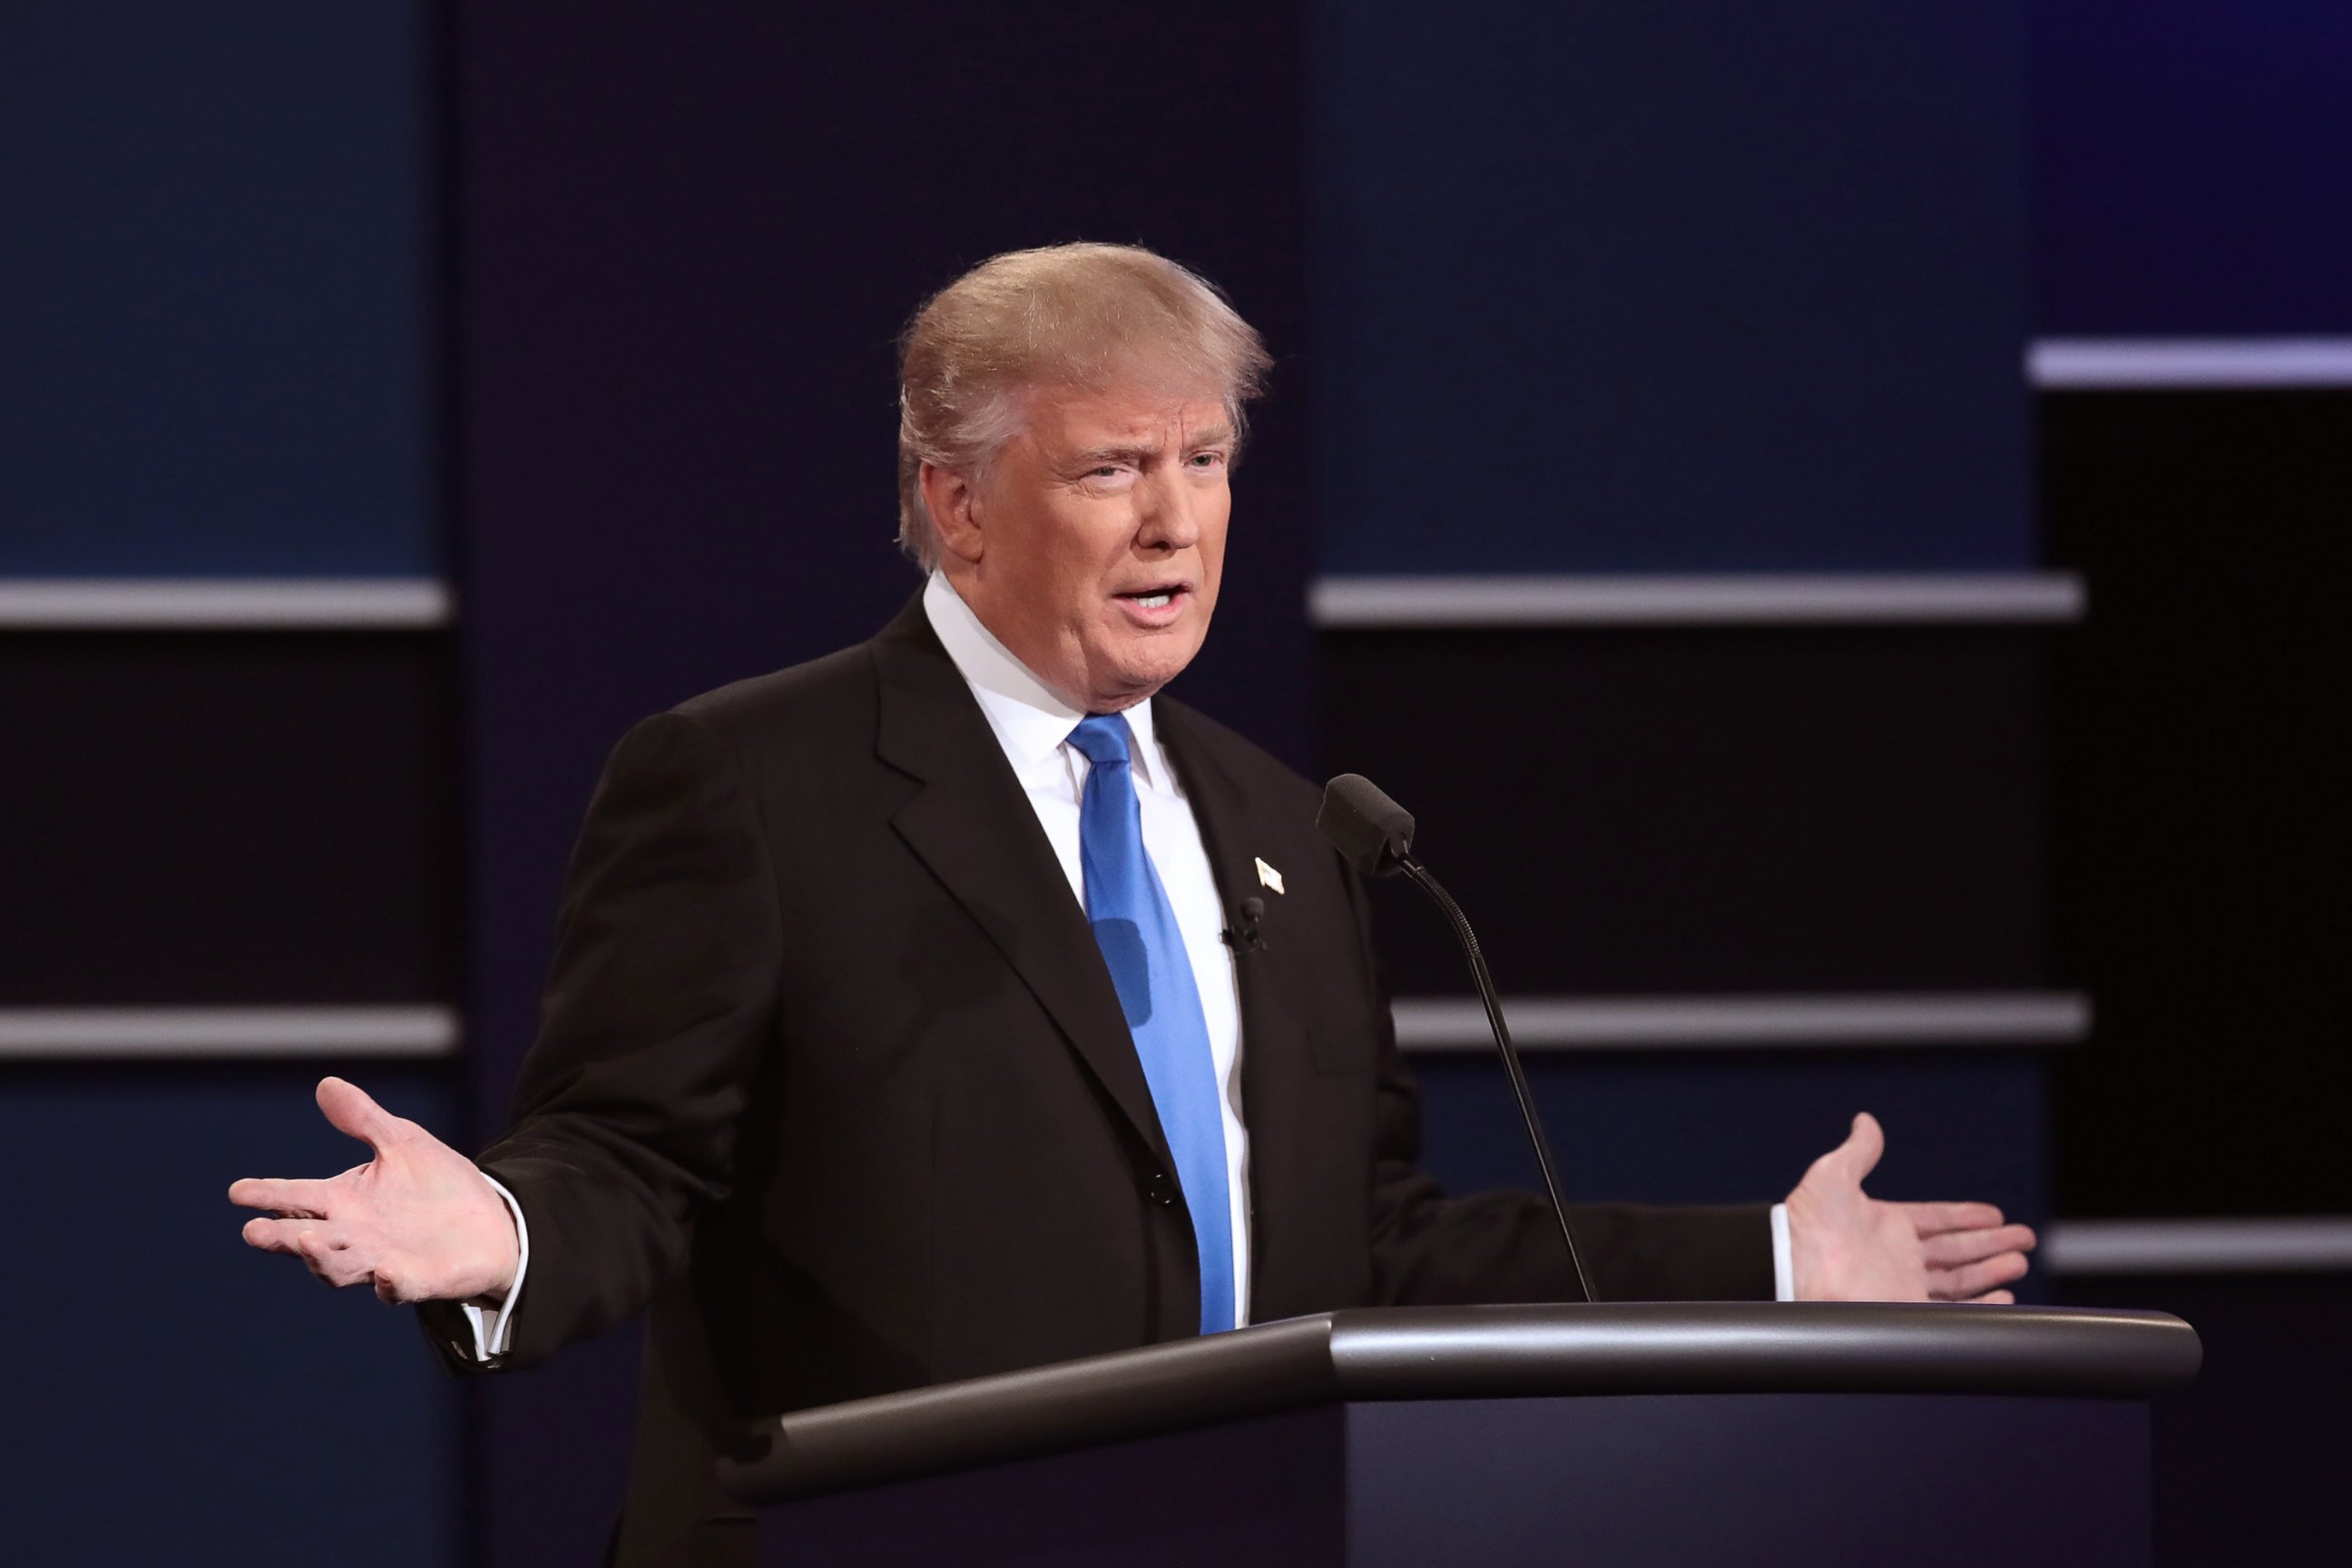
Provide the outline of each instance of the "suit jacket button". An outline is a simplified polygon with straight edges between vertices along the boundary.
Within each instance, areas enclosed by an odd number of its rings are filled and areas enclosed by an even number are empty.
[[[1144,1184],[1144,1194],[1149,1201],[1158,1205],[1168,1206],[1175,1203],[1177,1195],[1177,1185],[1165,1173],[1153,1172]]]

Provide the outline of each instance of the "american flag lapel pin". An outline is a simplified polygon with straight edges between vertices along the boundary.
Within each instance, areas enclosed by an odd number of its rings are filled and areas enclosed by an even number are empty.
[[[1261,857],[1254,859],[1260,883],[1280,896],[1285,891],[1282,875]]]

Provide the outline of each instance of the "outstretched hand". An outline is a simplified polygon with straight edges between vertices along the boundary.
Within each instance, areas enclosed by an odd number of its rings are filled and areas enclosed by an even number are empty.
[[[2030,1226],[2005,1223],[1999,1208],[1985,1203],[1893,1203],[1868,1197],[1861,1185],[1884,1153],[1885,1133],[1867,1112],[1856,1115],[1848,1140],[1815,1161],[1787,1201],[1794,1289],[1798,1300],[1829,1300],[2012,1302],[2015,1296],[2004,1288],[2027,1273],[2026,1256],[2037,1240]]]
[[[317,1103],[333,1127],[370,1145],[374,1158],[331,1178],[301,1180],[245,1178],[228,1188],[230,1202],[275,1215],[248,1220],[243,1230],[244,1240],[261,1250],[299,1256],[316,1276],[334,1287],[368,1283],[384,1302],[503,1298],[511,1286],[520,1251],[514,1224],[505,1204],[477,1165],[415,1123],[390,1114],[353,1084],[330,1076],[318,1085]]]

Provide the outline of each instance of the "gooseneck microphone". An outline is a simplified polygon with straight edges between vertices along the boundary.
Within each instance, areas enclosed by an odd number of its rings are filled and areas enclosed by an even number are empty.
[[[1328,781],[1318,818],[1318,829],[1360,874],[1375,877],[1403,873],[1425,892],[1445,915],[1464,950],[1522,1116],[1564,1244],[1586,1301],[1599,1299],[1575,1243],[1549,1151],[1526,1077],[1512,1041],[1478,941],[1461,908],[1411,852],[1414,818],[1364,776],[1348,773]]]

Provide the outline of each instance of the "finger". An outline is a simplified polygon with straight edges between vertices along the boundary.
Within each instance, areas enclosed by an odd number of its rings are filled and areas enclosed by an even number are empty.
[[[229,1201],[236,1205],[271,1211],[284,1215],[318,1218],[326,1216],[331,1188],[327,1181],[244,1178],[231,1184],[227,1194]]]
[[[1968,1304],[1992,1305],[2013,1305],[2015,1301],[2014,1294],[2007,1289],[1997,1289],[1968,1300]]]
[[[241,1237],[248,1245],[268,1252],[299,1255],[298,1241],[303,1231],[316,1228],[310,1220],[256,1217],[247,1222],[241,1229]]]
[[[333,1285],[344,1282],[336,1276],[342,1270],[344,1255],[315,1222],[301,1220],[277,1220],[257,1218],[247,1222],[243,1234],[247,1243],[262,1250],[298,1258],[318,1277]]]
[[[359,1250],[340,1244],[327,1233],[312,1227],[296,1236],[295,1249],[315,1275],[329,1285],[340,1288],[360,1283],[371,1279],[372,1270]]]
[[[374,1290],[379,1300],[388,1304],[398,1304],[426,1300],[434,1294],[425,1285],[419,1260],[412,1255],[404,1254],[379,1258],[372,1271]]]
[[[1865,1111],[1854,1116],[1847,1140],[1816,1162],[1816,1168],[1826,1167],[1829,1173],[1858,1185],[1878,1163],[1885,1147],[1883,1131],[1874,1116]]]
[[[1923,1238],[1922,1250],[1930,1268],[1954,1268],[2007,1252],[2023,1253],[2033,1248],[2037,1238],[2031,1227],[2021,1225],[2007,1225],[1990,1229],[1948,1232]]]
[[[260,1250],[297,1257],[320,1279],[338,1287],[357,1283],[371,1277],[369,1259],[339,1233],[312,1220],[256,1218],[243,1226],[244,1240]]]
[[[315,1093],[318,1105],[331,1125],[379,1152],[397,1134],[404,1124],[356,1086],[331,1075],[320,1081]]]
[[[2022,1253],[2011,1252],[1952,1269],[1929,1269],[1928,1296],[1937,1300],[1967,1300],[2018,1280],[2028,1271],[2029,1265]]]
[[[2001,1226],[2004,1220],[2002,1211],[1993,1205],[1979,1202],[1920,1202],[1902,1204],[1902,1208],[1909,1215],[1917,1235],[1924,1238],[1949,1231],[1990,1229]]]

